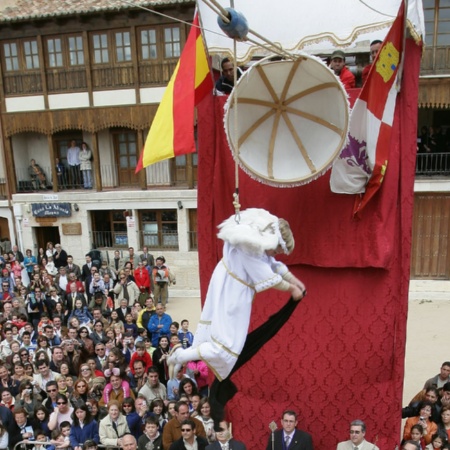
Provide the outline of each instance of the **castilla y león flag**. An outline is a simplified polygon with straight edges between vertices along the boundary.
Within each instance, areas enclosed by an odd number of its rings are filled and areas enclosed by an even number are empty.
[[[144,148],[136,168],[136,173],[143,168],[153,163],[181,155],[195,152],[194,127],[194,108],[212,88],[213,84],[211,76],[201,33],[199,26],[198,14],[196,13],[189,35],[182,53],[159,106],[147,137]]]
[[[388,165],[390,140],[399,82],[401,75],[401,64],[404,41],[404,2],[402,1],[398,14],[381,47],[359,96],[354,105],[351,115],[348,142],[333,165],[330,181],[331,192],[347,194],[362,194],[355,203],[354,214],[359,213],[381,186]]]

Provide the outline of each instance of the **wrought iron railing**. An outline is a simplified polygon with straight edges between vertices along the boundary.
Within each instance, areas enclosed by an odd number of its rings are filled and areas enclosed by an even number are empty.
[[[140,231],[141,247],[146,246],[150,248],[160,248],[178,250],[179,246],[178,238],[178,234],[176,231],[172,232],[167,231],[154,233],[144,231]]]
[[[416,175],[437,176],[450,176],[450,153],[418,153],[416,160]]]

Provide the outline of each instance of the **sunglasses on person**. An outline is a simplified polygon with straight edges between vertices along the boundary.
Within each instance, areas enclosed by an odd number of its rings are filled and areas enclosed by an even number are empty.
[[[46,390],[47,393],[56,392],[57,392],[57,389],[50,389]]]
[[[124,409],[125,408],[132,407],[132,405],[130,404],[123,404]]]
[[[190,428],[183,428],[182,427],[181,432],[190,432],[193,430]]]
[[[64,405],[68,403],[66,402],[57,402],[58,407],[60,405]]]

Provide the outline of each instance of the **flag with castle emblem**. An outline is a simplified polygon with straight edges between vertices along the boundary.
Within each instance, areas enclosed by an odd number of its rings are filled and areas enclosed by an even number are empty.
[[[388,166],[390,140],[394,113],[402,68],[401,64],[404,41],[404,24],[405,8],[402,0],[398,14],[379,51],[360,94],[355,103],[351,113],[348,142],[333,165],[330,181],[331,192],[347,194],[360,194],[355,203],[354,214],[358,214],[379,189],[381,185]]]

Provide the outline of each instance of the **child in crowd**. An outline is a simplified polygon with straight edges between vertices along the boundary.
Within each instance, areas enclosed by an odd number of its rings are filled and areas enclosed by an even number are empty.
[[[174,348],[173,347],[180,344],[180,340],[178,336],[178,334],[171,334],[170,337],[170,348]]]
[[[104,389],[103,394],[103,400],[105,405],[108,405],[110,399],[110,395],[113,389],[113,387],[109,379],[112,375],[116,376],[120,376],[120,369],[117,367],[111,367],[111,363],[109,363],[109,368],[105,369],[104,374],[108,381]],[[126,380],[122,379],[121,387],[123,388],[124,397],[130,397],[131,393],[130,385]]]
[[[42,443],[44,443],[48,441],[48,439],[46,435],[43,430],[39,429],[35,430],[35,437],[36,443],[32,449],[33,450],[46,450],[47,447]]]
[[[139,342],[135,344],[136,350],[132,355],[131,357],[130,364],[130,368],[133,375],[135,374],[134,367],[134,362],[137,361],[142,361],[144,365],[145,373],[147,373],[149,368],[152,366],[152,359],[148,352],[147,353],[146,348],[144,342]]]
[[[432,438],[431,443],[426,446],[426,450],[438,450],[442,448],[446,442],[446,440],[442,434],[437,433],[432,436]]]
[[[124,328],[125,333],[130,333],[136,338],[138,334],[138,329],[136,325],[133,321],[133,317],[131,313],[127,313],[125,317],[125,321]]]
[[[83,301],[79,299],[75,301],[75,308],[72,312],[69,317],[69,322],[73,317],[77,318],[81,325],[84,325],[89,326],[91,321],[93,321],[93,318],[91,314],[88,310],[87,306],[83,306]]]
[[[422,425],[418,424],[411,426],[411,433],[410,431],[411,436],[411,440],[415,442],[421,446],[419,447],[423,450],[424,448],[423,434],[424,432]]]
[[[9,443],[9,435],[7,430],[0,420],[0,448],[5,449],[10,448],[8,447]]]
[[[53,446],[54,445],[56,450],[63,449],[70,447],[70,434],[71,424],[67,421],[63,421],[60,425],[60,429],[52,431],[52,438],[50,442]]]
[[[45,312],[44,311],[41,315],[41,319],[39,323],[38,324],[38,334],[41,335],[43,334],[44,328],[47,325],[52,325],[52,321],[50,320],[49,315]]]
[[[83,448],[83,450],[97,450],[98,446],[96,442],[92,440],[88,440],[84,443]]]
[[[137,336],[135,340],[136,345],[139,342],[145,342],[145,341],[147,338],[147,332],[145,328],[137,328]]]
[[[187,348],[191,346],[192,346],[194,336],[193,335],[189,330],[189,321],[185,319],[181,321],[181,329],[178,333],[178,335],[179,339],[182,344],[183,348]]]
[[[138,443],[138,450],[146,450],[147,448],[151,448],[154,450],[160,450],[162,447],[162,438],[160,433],[157,419],[153,417],[148,417],[145,422],[144,434],[139,438]],[[151,445],[147,447],[148,444],[152,444]]]
[[[152,346],[152,343],[150,339],[146,338],[144,342],[145,344],[146,350],[149,354],[151,357],[156,349],[156,348]]]
[[[174,321],[175,322],[172,322],[169,328],[170,335],[174,334],[178,334],[180,326],[178,322]]]

